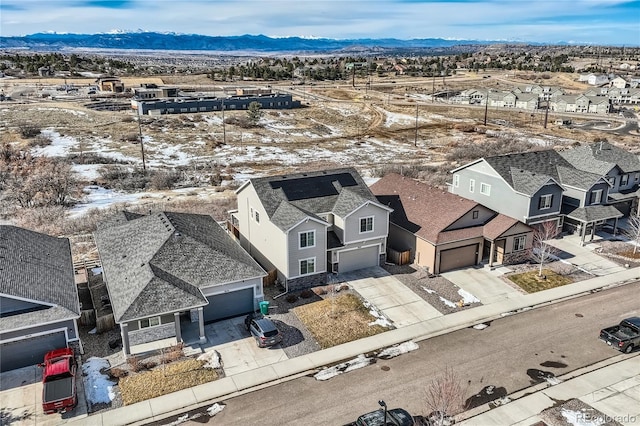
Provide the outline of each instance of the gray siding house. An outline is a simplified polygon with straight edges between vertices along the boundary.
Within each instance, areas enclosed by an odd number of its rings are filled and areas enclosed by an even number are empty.
[[[498,156],[481,159],[452,171],[454,180],[450,185],[451,192],[476,201],[501,213],[520,220],[529,225],[550,221],[555,221],[558,228],[580,233],[583,242],[587,233],[591,233],[592,239],[597,227],[614,220],[614,234],[617,227],[617,220],[624,214],[608,202],[610,190],[613,185],[611,178],[605,177],[603,173],[596,168],[579,169],[575,165],[581,162],[580,157],[586,153],[587,149],[572,153],[572,149],[559,153],[553,150],[539,151]],[[610,171],[615,170],[614,163]]]
[[[251,179],[237,190],[238,209],[231,212],[231,227],[243,247],[268,271],[273,271],[288,290],[297,290],[327,283],[327,273],[341,273],[377,265],[385,260],[389,213],[392,209],[379,203],[354,168],[339,169]]]
[[[44,356],[50,350],[66,347],[73,343],[80,345],[76,320],[80,317],[80,307],[75,280],[69,240],[65,238],[58,238],[17,227],[1,225],[0,230],[0,371],[7,371],[43,362]]]
[[[103,267],[103,276],[109,295],[115,321],[120,325],[125,355],[175,344],[182,341],[183,328],[197,326],[201,343],[205,341],[204,323],[253,312],[263,298],[262,281],[266,273],[211,216],[205,215],[165,212],[147,215],[123,212],[110,221],[102,224],[94,234]]]

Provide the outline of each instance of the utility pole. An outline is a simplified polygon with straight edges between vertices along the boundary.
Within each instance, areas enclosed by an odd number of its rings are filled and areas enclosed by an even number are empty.
[[[544,124],[544,129],[546,129],[547,128],[548,118],[549,109],[550,105],[550,101],[548,100],[547,100],[545,113]]]
[[[417,147],[418,131],[418,108],[419,106],[416,102],[416,106],[415,125],[415,131],[414,142],[414,146]]]
[[[487,96],[485,100],[485,104],[484,119],[484,124],[486,127],[487,123],[488,107],[489,99],[489,92],[487,89]]]
[[[223,134],[223,144],[226,145],[226,126],[224,113],[225,109],[224,100],[225,100],[223,95],[221,105],[222,112],[222,116]]]
[[[139,100],[136,105],[137,114],[139,131],[140,144],[141,148],[141,153],[143,168],[143,174],[146,174],[146,167],[145,158],[144,145],[142,132],[141,127],[141,121],[140,110],[141,106]]]

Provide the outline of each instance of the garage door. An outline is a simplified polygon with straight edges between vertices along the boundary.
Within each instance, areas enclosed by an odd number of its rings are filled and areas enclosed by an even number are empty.
[[[43,362],[44,356],[47,352],[55,349],[67,347],[66,337],[64,331],[53,333],[2,344],[0,347],[1,356],[0,357],[0,371],[6,371],[37,364]]]
[[[376,246],[360,249],[342,252],[339,253],[338,273],[342,273],[365,268],[379,265],[379,247]]]
[[[453,269],[475,265],[477,257],[478,244],[474,244],[453,249],[445,250],[440,252],[440,263],[439,272],[442,273]]]
[[[253,287],[250,288],[207,297],[209,304],[203,308],[204,322],[210,322],[242,315],[247,314],[254,311]]]

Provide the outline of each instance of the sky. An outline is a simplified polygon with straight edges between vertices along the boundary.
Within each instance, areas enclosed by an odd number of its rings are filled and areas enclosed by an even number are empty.
[[[15,36],[46,32],[90,34],[120,31],[150,31],[225,36],[249,34],[276,37],[292,36],[341,39],[366,38],[392,38],[403,39],[430,38],[526,41],[547,43],[568,42],[607,45],[640,46],[640,0],[335,0],[305,0],[289,1],[267,0],[0,0],[0,36]]]

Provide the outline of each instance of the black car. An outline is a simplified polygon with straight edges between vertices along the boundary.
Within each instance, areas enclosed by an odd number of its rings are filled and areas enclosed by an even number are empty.
[[[412,426],[415,424],[412,416],[405,409],[397,408],[386,411],[386,425],[385,422],[385,411],[381,409],[362,415],[358,418],[354,424],[356,426],[385,426],[389,425],[394,426]]]

